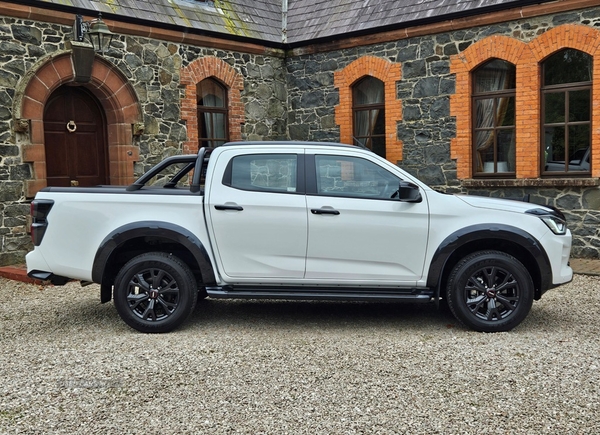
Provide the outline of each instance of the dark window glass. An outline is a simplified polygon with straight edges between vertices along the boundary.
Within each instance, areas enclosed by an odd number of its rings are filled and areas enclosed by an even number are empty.
[[[587,53],[572,49],[565,49],[549,57],[543,64],[543,78],[544,86],[549,86],[582,82],[590,82],[592,79],[592,58]]]
[[[545,94],[545,114],[544,118],[546,124],[555,123],[563,123],[565,120],[565,100],[566,94],[563,92],[549,92]]]
[[[589,109],[591,108],[590,104],[591,96],[590,90],[586,89],[578,91],[577,90],[569,92],[569,121],[575,122],[578,121],[590,121],[591,110]]]
[[[384,89],[384,83],[376,78],[368,76],[362,79],[353,86],[353,122],[354,144],[362,146],[370,149],[380,156],[385,157],[386,152],[385,147],[385,112]]]
[[[297,189],[297,155],[287,154],[261,154],[259,155],[245,155],[234,157],[226,173],[230,175],[230,179],[224,179],[224,184],[239,189],[266,192],[278,192],[283,193],[287,192],[294,193]]]
[[[317,191],[318,195],[371,199],[391,199],[399,187],[400,179],[376,164],[365,159],[342,156],[316,155],[315,159],[317,175]]]
[[[474,72],[473,81],[474,90],[473,94],[474,130],[473,145],[474,159],[474,176],[514,176],[515,170],[515,92],[516,70],[514,64],[498,59],[494,59],[483,65]]]
[[[590,170],[591,114],[592,58],[585,53],[571,49],[565,49],[551,56],[542,65],[543,74],[542,97],[542,130],[543,134],[542,147],[542,170],[544,174],[553,176],[560,175],[588,174]]]
[[[197,85],[197,110],[199,133],[199,147],[216,147],[223,144],[228,141],[228,128],[227,89],[214,79],[205,79]]]
[[[516,73],[516,69],[515,65],[499,59],[495,59],[488,62],[481,67],[477,69],[474,79],[474,93],[479,94],[489,92],[493,92],[510,89],[515,89]]]

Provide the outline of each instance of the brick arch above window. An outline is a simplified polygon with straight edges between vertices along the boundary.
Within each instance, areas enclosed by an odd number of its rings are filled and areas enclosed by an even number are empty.
[[[401,65],[388,60],[372,56],[364,56],[354,61],[344,68],[334,73],[334,86],[339,89],[340,104],[335,107],[335,119],[340,128],[340,142],[344,143],[353,144],[353,134],[352,87],[357,81],[366,76],[372,76],[384,82],[386,138],[386,158],[394,163],[402,159],[402,142],[398,139],[397,128],[397,122],[402,120],[402,102],[397,99],[396,84],[401,78]]]
[[[472,72],[486,62],[492,59],[500,59],[511,63],[517,66],[517,80],[516,89],[520,88],[519,64],[520,60],[527,56],[528,48],[526,44],[513,38],[502,36],[491,36],[473,44],[451,60],[451,72],[456,74],[456,89],[455,94],[451,96],[450,105],[451,115],[456,118],[456,136],[451,143],[451,158],[457,160],[457,178],[462,179],[472,177],[473,163],[472,139],[473,135],[472,128],[472,117],[471,98],[473,86],[472,81]],[[520,161],[519,151],[517,147],[517,178],[519,174]],[[530,99],[533,95],[528,95],[517,99],[517,105],[525,99]],[[517,125],[517,143],[519,139],[519,125]],[[517,114],[516,124],[521,120]],[[534,88],[527,91],[537,92]],[[516,107],[517,113],[520,107]]]
[[[531,49],[536,61],[541,62],[547,57],[562,49],[569,48],[575,49],[586,53],[592,56],[598,51],[598,46],[600,35],[600,31],[583,25],[565,24],[550,30],[540,35],[528,44]]]
[[[98,100],[106,115],[109,169],[109,180],[111,184],[129,184],[134,181],[134,162],[139,159],[139,147],[133,144],[132,125],[142,121],[141,111],[138,99],[132,86],[116,66],[99,56],[95,56],[90,82],[84,85]],[[26,181],[25,192],[26,197],[33,197],[41,188],[46,187],[46,161],[44,141],[44,107],[52,92],[61,86],[74,81],[74,69],[70,52],[63,52],[43,60],[33,68],[34,73],[18,86],[14,111],[16,119],[29,119],[29,141],[22,146],[23,161],[33,164],[33,179]]]
[[[452,56],[450,70],[456,77],[456,92],[451,97],[450,107],[451,113],[456,119],[456,136],[451,142],[451,158],[456,160],[458,179],[467,179],[472,177],[472,119],[471,106],[472,84],[471,79],[472,73],[478,66],[494,58],[505,60],[516,65],[516,148],[516,178],[521,179],[539,178],[541,153],[540,140],[540,86],[540,65],[543,60],[552,54],[566,48],[573,48],[593,56],[593,81],[600,84],[600,31],[587,26],[567,24],[549,30],[528,43],[509,37],[496,35],[488,37],[474,43],[458,55]],[[592,177],[600,177],[600,107],[593,106],[592,111]],[[592,101],[600,101],[600,86],[593,86]]]
[[[579,50],[593,57],[592,90],[592,114],[591,159],[592,177],[600,177],[600,107],[596,102],[600,101],[600,31],[593,28],[582,25],[569,25],[560,26],[541,35],[530,43],[531,49],[536,61],[540,63],[548,57],[558,51],[568,48]],[[541,85],[538,81],[538,90]]]
[[[207,78],[213,78],[224,84],[228,89],[229,140],[238,142],[242,139],[241,128],[245,118],[244,106],[241,100],[241,92],[244,86],[243,76],[227,63],[220,59],[212,56],[197,59],[181,70],[181,82],[185,87],[185,95],[181,102],[181,115],[187,126],[187,140],[184,144],[184,153],[192,153],[197,151],[199,137],[197,111],[197,98],[196,91],[198,83]]]

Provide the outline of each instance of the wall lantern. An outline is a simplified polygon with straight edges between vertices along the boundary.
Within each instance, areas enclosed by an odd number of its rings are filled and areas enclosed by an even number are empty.
[[[99,14],[98,18],[91,21],[84,21],[82,15],[77,15],[73,27],[73,40],[68,42],[73,53],[72,57],[75,73],[75,81],[79,83],[85,83],[90,82],[95,53],[102,55],[108,50],[114,36]]]
[[[103,55],[109,48],[113,38],[115,36],[108,28],[105,22],[102,20],[101,13],[99,13],[99,17],[91,21],[83,21],[83,17],[77,14],[74,26],[74,38],[79,42],[84,42],[86,35],[95,52]]]

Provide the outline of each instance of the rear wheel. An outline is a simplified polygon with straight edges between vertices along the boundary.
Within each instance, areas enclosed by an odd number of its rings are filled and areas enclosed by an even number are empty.
[[[193,310],[196,304],[198,296],[198,291],[195,278],[187,265],[178,258],[162,252],[152,252],[137,256],[124,265],[115,279],[114,296],[115,306],[122,319],[131,327],[141,332],[168,332],[179,326],[189,315]]]
[[[515,327],[522,322],[529,312],[533,303],[534,293],[533,283],[530,275],[526,268],[515,257],[499,251],[480,251],[467,256],[456,265],[450,275],[447,288],[448,305],[454,316],[464,325],[481,332],[496,332],[507,331]]]

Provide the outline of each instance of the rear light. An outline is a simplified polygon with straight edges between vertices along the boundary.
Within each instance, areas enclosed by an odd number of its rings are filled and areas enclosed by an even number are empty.
[[[30,229],[32,241],[35,247],[40,245],[48,225],[47,217],[51,209],[54,204],[54,200],[34,199],[31,203],[30,207],[31,221],[31,227]]]

